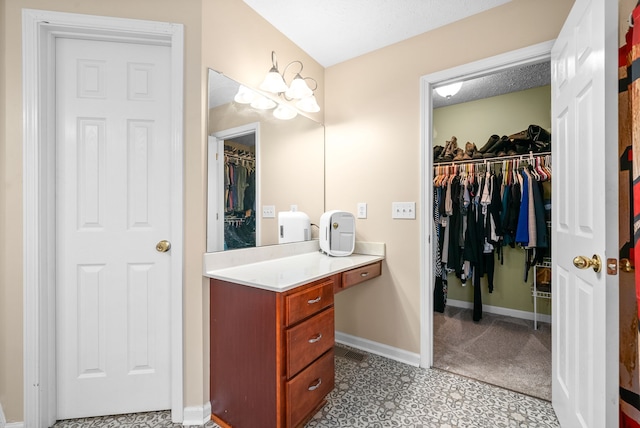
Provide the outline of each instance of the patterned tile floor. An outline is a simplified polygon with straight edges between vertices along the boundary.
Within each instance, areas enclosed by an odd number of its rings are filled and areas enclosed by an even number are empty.
[[[359,362],[342,357],[336,357],[336,388],[328,395],[328,404],[307,423],[306,428],[346,427],[483,428],[521,427],[551,428],[560,426],[549,402],[510,391],[435,369],[420,369],[372,354],[366,354],[366,360]],[[54,428],[117,428],[180,427],[171,423],[169,412],[151,412],[151,413],[62,421],[55,424]],[[210,428],[218,427],[216,423],[210,422],[204,426]]]

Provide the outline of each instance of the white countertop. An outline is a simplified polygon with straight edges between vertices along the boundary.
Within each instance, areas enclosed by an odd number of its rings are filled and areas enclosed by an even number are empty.
[[[230,267],[205,268],[204,276],[248,286],[279,292],[283,292],[318,279],[385,259],[383,254],[354,254],[344,257],[332,257],[317,251],[307,251],[299,254],[241,264]]]

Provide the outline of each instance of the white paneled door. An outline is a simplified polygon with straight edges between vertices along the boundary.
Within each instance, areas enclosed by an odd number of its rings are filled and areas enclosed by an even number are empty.
[[[170,250],[157,243],[169,238],[170,226],[169,186],[170,182],[170,48],[165,46],[60,38],[56,38],[56,225],[57,229],[56,280],[56,335],[58,419],[154,410],[171,408],[170,369]]]
[[[617,39],[617,2],[606,0],[577,0],[552,50],[552,72],[553,184],[553,283],[552,334],[553,339],[552,388],[553,405],[562,427],[600,428],[618,426],[618,278],[615,272],[607,272],[610,263],[614,263],[618,256],[617,171]]]

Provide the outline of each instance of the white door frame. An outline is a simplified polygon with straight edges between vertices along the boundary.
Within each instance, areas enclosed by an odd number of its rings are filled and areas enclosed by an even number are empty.
[[[433,297],[434,279],[431,273],[433,269],[432,265],[433,255],[432,235],[433,209],[433,186],[430,185],[433,162],[432,156],[433,150],[433,117],[432,96],[434,88],[441,85],[458,81],[482,76],[516,66],[520,66],[549,60],[551,51],[554,41],[549,41],[445,70],[426,75],[421,78],[420,90],[421,104],[421,164],[420,191],[421,195],[420,210],[423,214],[420,223],[420,343],[420,367],[428,368],[433,365]]]
[[[61,36],[84,39],[156,44],[171,47],[171,172],[171,230],[169,239],[172,243],[171,290],[171,409],[173,422],[183,422],[183,317],[182,313],[183,291],[182,271],[183,259],[183,81],[184,35],[183,25],[159,22],[23,9],[22,17],[23,115],[23,227],[24,251],[23,255],[24,321],[24,422],[27,427],[51,426],[56,419],[55,310],[56,306],[55,285],[55,112],[54,102],[55,78],[53,70],[55,59],[55,38]]]

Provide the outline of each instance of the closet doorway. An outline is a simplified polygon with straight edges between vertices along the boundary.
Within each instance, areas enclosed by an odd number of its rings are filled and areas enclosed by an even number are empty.
[[[614,36],[618,23],[617,7],[604,0],[575,2],[556,41],[534,46],[423,77],[421,91],[423,109],[422,124],[422,139],[423,143],[422,172],[432,168],[432,158],[425,152],[433,147],[432,128],[431,90],[435,87],[519,64],[530,63],[536,57],[542,60],[550,57],[552,66],[551,86],[554,166],[552,226],[551,230],[553,294],[552,305],[552,373],[553,407],[562,425],[614,426],[618,418],[619,386],[619,277],[618,273],[619,235],[618,199],[619,195],[619,160],[615,142],[618,138],[618,103],[617,83],[618,47]],[[433,358],[433,327],[431,312],[433,303],[431,271],[432,259],[429,222],[434,210],[429,202],[433,196],[432,186],[421,183],[421,207],[426,214],[421,218],[426,238],[421,243],[422,264],[421,287],[422,292],[421,311],[421,364],[430,368]]]
[[[528,279],[524,278],[527,254],[523,249],[507,247],[500,248],[500,257],[492,255],[495,263],[494,290],[489,295],[487,276],[481,280],[479,289],[484,302],[480,319],[477,306],[474,314],[474,291],[473,280],[456,271],[442,276],[449,279],[447,304],[439,309],[444,312],[434,312],[433,276],[429,268],[425,274],[428,285],[424,293],[430,293],[423,314],[422,366],[442,369],[547,400],[551,400],[551,361],[550,300],[537,299],[538,330],[534,329],[532,287],[533,269],[528,269]],[[463,89],[451,98],[444,98],[434,92],[431,98],[432,105],[425,107],[425,115],[429,115],[430,129],[424,129],[425,135],[431,134],[432,146],[444,146],[457,135],[457,147],[463,152],[468,149],[464,159],[434,162],[430,144],[425,147],[425,186],[439,174],[456,172],[502,172],[507,166],[506,159],[513,165],[528,163],[530,155],[527,151],[498,158],[487,154],[484,158],[478,153],[492,135],[507,136],[526,129],[531,123],[550,130],[551,116],[549,77],[550,42],[456,69],[459,74],[431,80],[436,88],[464,80]],[[518,96],[543,97],[538,102],[547,104],[529,120],[524,112],[519,120],[501,118],[490,125],[481,115],[468,111],[474,108],[487,109],[491,102],[523,102],[512,100]],[[434,197],[437,193],[434,187],[425,191],[423,212],[434,214]],[[435,230],[434,216],[425,214],[426,230]],[[476,126],[483,137],[471,136],[463,130]],[[453,112],[454,120],[447,122],[447,115],[443,113],[447,109]],[[470,159],[474,154],[473,146],[467,146],[467,140],[475,144],[476,158]],[[504,111],[495,114],[510,117],[512,112]],[[474,94],[474,98],[465,98],[464,90]],[[433,242],[431,248],[437,253],[437,242]],[[535,159],[544,158],[536,153]],[[532,78],[518,73],[528,73]]]
[[[208,211],[215,214],[216,227],[208,227],[207,252],[220,251],[255,247],[259,245],[259,225],[255,208],[258,204],[258,194],[256,186],[256,177],[258,176],[259,124],[254,123],[214,133],[209,137],[208,151],[217,155],[209,156]]]

